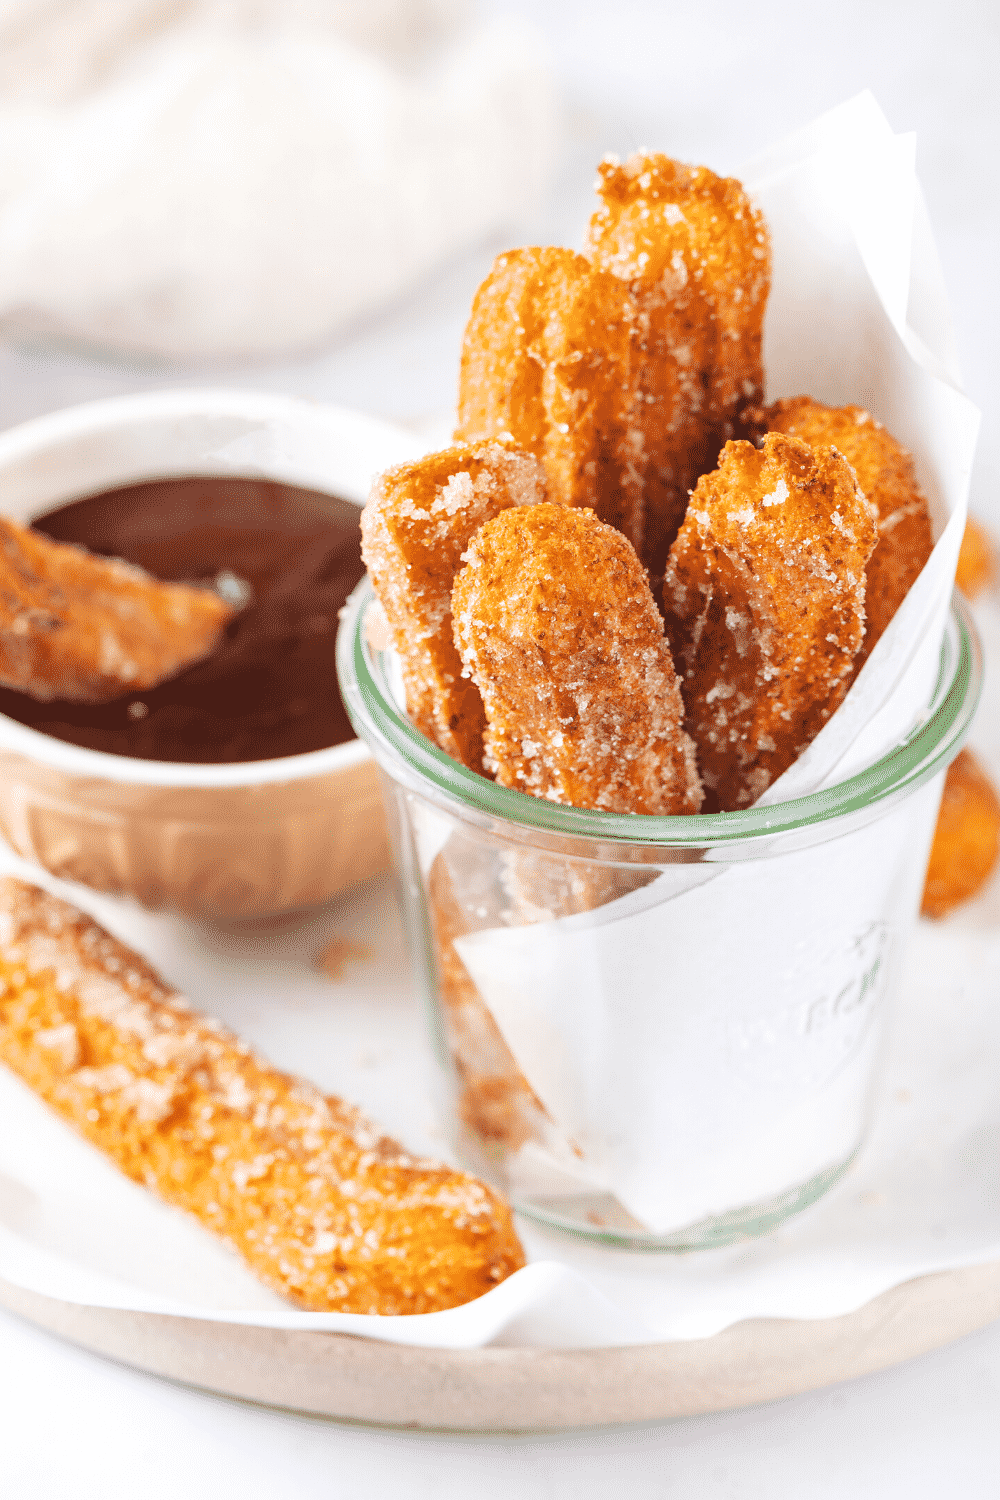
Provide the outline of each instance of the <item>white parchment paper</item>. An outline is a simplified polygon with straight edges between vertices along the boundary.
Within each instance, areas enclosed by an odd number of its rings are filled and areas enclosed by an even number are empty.
[[[906,927],[920,889],[900,872],[921,870],[933,828],[937,789],[931,786],[878,825],[782,859],[719,870],[707,881],[702,864],[672,870],[652,886],[589,914],[473,933],[455,944],[521,1070],[561,1133],[583,1152],[577,1181],[556,1161],[531,1144],[509,1168],[514,1189],[554,1197],[601,1185],[645,1228],[660,1235],[776,1196],[845,1161],[861,1133],[893,970],[892,936]],[[769,396],[809,394],[830,403],[864,405],[912,451],[935,521],[936,549],[844,702],[803,756],[766,792],[763,803],[789,800],[847,778],[898,744],[926,710],[939,670],[940,648],[965,516],[978,413],[954,385],[951,333],[940,275],[919,203],[911,137],[894,137],[870,96],[864,94],[751,166],[744,179],[766,213],[774,245],[774,281],[764,337]]]
[[[760,1241],[695,1255],[637,1255],[606,1251],[519,1222],[530,1265],[479,1301],[445,1313],[398,1319],[298,1312],[261,1286],[232,1252],[199,1226],[122,1177],[98,1152],[76,1137],[16,1077],[0,1069],[0,1278],[75,1303],[269,1327],[351,1332],[392,1342],[454,1348],[499,1344],[584,1347],[707,1337],[744,1318],[824,1318],[852,1311],[888,1288],[927,1272],[1000,1260],[1000,885],[996,883],[977,902],[942,925],[920,923],[908,953],[874,1133],[847,1177],[815,1207]],[[424,1021],[413,997],[389,882],[385,881],[295,925],[231,933],[214,931],[51,880],[4,850],[0,869],[43,882],[143,950],[195,1003],[220,1015],[276,1060],[357,1101],[415,1149],[447,1154],[435,1102],[436,1078],[424,1044]],[[371,947],[373,955],[335,984],[316,973],[312,957],[333,934]],[[979,724],[979,744],[1000,774],[1000,701],[989,702]],[[979,611],[989,646],[1000,653],[1000,607]]]
[[[906,958],[900,1004],[873,1135],[846,1178],[813,1209],[759,1242],[692,1256],[639,1256],[607,1251],[521,1224],[530,1265],[476,1303],[445,1313],[398,1319],[297,1312],[260,1286],[226,1246],[125,1179],[12,1076],[0,1070],[0,1277],[71,1302],[273,1327],[346,1331],[399,1342],[459,1348],[498,1343],[578,1347],[704,1337],[746,1317],[827,1317],[849,1312],[893,1285],[931,1271],[1000,1259],[1000,1007],[1000,896],[995,886],[962,914],[939,926],[920,924]],[[872,755],[852,748],[863,721],[876,751],[910,726],[889,697],[901,677],[923,683],[943,582],[957,550],[976,417],[958,389],[945,305],[907,142],[895,140],[869,98],[863,96],[786,143],[748,173],[773,221],[777,284],[767,349],[772,396],[809,391],[822,399],[866,403],[912,448],[941,533],[931,568],[943,577],[907,600],[907,628],[887,633],[847,702],[790,776],[800,775],[802,791]],[[52,880],[3,850],[0,869],[45,883],[141,950],[200,1007],[218,1014],[278,1063],[358,1102],[416,1150],[447,1155],[435,1099],[436,1087],[387,882],[344,899],[321,914],[263,929],[211,930]],[[836,278],[846,273],[863,306],[854,365],[818,357],[843,320]],[[314,954],[333,934],[370,947],[372,955],[335,984],[316,972]],[[1000,770],[1000,706],[988,693],[977,736],[995,770]],[[988,653],[1000,651],[1000,610],[990,601],[980,612]],[[795,251],[795,219],[780,208],[789,198],[808,206],[813,227]],[[849,735],[837,724],[864,695],[869,704]],[[796,298],[784,295],[789,260],[802,273]],[[799,251],[818,258],[808,276],[797,260]]]

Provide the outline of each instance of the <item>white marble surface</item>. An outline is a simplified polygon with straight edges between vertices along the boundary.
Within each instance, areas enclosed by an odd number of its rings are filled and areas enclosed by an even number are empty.
[[[630,1495],[775,1500],[856,1496],[900,1500],[959,1493],[967,1500],[995,1495],[1000,1447],[996,1416],[1000,1377],[1000,1326],[894,1371],[761,1409],[630,1430],[531,1438],[461,1438],[372,1431],[260,1411],[168,1385],[89,1356],[9,1317],[0,1317],[0,1477],[5,1492],[45,1500],[71,1491],[82,1500],[131,1495],[158,1497],[377,1497],[403,1489],[413,1497],[599,1496],[612,1487]],[[712,0],[694,8],[673,1],[509,0],[503,8],[531,15],[546,33],[567,100],[567,140],[561,176],[545,213],[510,227],[508,242],[542,238],[575,244],[588,210],[592,166],[601,152],[650,145],[730,171],[770,142],[862,88],[871,86],[894,128],[918,132],[918,161],[951,293],[967,389],[985,413],[972,498],[973,508],[991,518],[1000,468],[1000,379],[995,358],[1000,318],[994,271],[1000,203],[994,185],[1000,135],[994,88],[1000,14],[987,0],[952,0],[946,7],[921,0],[845,0],[831,12],[782,0],[759,8]],[[267,369],[212,372],[212,378],[340,401],[429,428],[440,422],[453,397],[456,353],[469,299],[500,241],[429,279],[418,296],[360,327],[334,349]],[[0,349],[0,426],[100,394],[205,380],[204,372],[123,368],[71,354]]]

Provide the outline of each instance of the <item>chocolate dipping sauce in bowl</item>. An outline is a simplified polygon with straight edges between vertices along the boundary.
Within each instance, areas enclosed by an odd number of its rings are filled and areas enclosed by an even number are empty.
[[[151,692],[124,695],[107,705],[46,702],[0,689],[0,830],[16,852],[64,878],[216,920],[258,918],[313,905],[377,873],[389,859],[377,775],[368,749],[355,739],[341,704],[333,663],[338,608],[362,575],[357,518],[374,474],[421,452],[420,439],[360,414],[289,398],[230,391],[194,390],[118,398],[61,411],[0,434],[0,512],[55,537],[140,564],[160,578],[210,583],[240,609],[216,653]]]

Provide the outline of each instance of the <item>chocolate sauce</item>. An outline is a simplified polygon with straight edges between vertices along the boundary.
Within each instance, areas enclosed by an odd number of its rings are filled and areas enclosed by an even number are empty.
[[[258,479],[183,478],[135,485],[84,498],[34,520],[35,529],[98,554],[124,558],[164,580],[217,580],[222,594],[248,583],[251,600],[229,625],[224,640],[212,656],[151,691],[94,706],[55,700],[43,703],[11,690],[0,690],[0,712],[38,730],[74,744],[129,757],[176,762],[229,763],[288,756],[335,745],[355,737],[337,688],[334,653],[339,609],[362,575],[358,506],[328,495]]]

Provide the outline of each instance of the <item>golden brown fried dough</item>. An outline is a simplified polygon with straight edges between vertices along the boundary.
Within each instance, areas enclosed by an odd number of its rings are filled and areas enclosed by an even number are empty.
[[[990,539],[982,526],[970,516],[967,522],[961,545],[956,572],[956,584],[969,599],[973,599],[990,584],[994,576],[995,566]]]
[[[227,1239],[263,1281],[302,1308],[387,1314],[427,1312],[458,1305],[486,1292],[525,1263],[507,1207],[490,1189],[464,1173],[409,1156],[353,1107],[271,1067],[217,1022],[199,1017],[147,964],[76,909],[30,885],[11,879],[0,881],[0,1057],[86,1139],[106,1153],[124,1173]]]
[[[390,626],[406,687],[408,712],[420,730],[444,751],[478,772],[482,770],[484,713],[478,689],[463,673],[452,632],[451,595],[453,582],[470,539],[484,522],[509,507],[535,504],[545,497],[544,478],[537,460],[497,440],[459,446],[386,471],[376,482],[361,518],[362,554]]]
[[[976,895],[986,882],[997,863],[1000,831],[1000,800],[992,783],[970,750],[962,750],[948,769],[926,877],[921,910],[923,915],[934,918],[944,917],[956,906]]]
[[[447,849],[436,856],[428,878],[429,907],[445,1026],[460,1088],[458,1108],[465,1125],[480,1139],[503,1144],[514,1151],[530,1138],[544,1139],[551,1126],[547,1114],[524,1077],[478,989],[454,947],[455,939],[484,926],[482,919],[461,907],[448,866]]]
[[[837,707],[846,690],[864,633],[865,567],[876,542],[875,520],[846,460],[834,449],[815,450],[798,439],[771,433],[760,451],[748,442],[727,442],[717,471],[700,479],[682,528],[671,551],[664,584],[667,631],[682,677],[687,729],[695,742],[703,781],[724,811],[750,805],[797,758]]]
[[[0,517],[0,684],[44,701],[55,699],[100,703],[130,691],[142,692],[172,677],[214,650],[234,611],[210,590],[177,583],[161,583],[136,566],[92,555],[78,547],[56,541]]]
[[[487,763],[502,784],[560,803],[619,812],[694,813],[701,804],[701,790],[690,741],[681,728],[683,709],[662,623],[635,552],[620,532],[601,523],[590,511],[544,505],[502,514],[482,528],[469,547],[467,565],[456,579],[453,600],[456,645],[484,700],[488,725],[485,739]]]
[[[861,488],[877,513],[878,542],[867,566],[866,608],[867,622],[864,643],[856,664],[860,669],[934,550],[928,504],[918,485],[911,455],[866,411],[856,406],[829,407],[805,396],[774,402],[763,414],[766,430],[795,435],[815,447],[833,446],[845,456],[854,469]]]
[[[634,394],[630,352],[635,320],[634,302],[626,286],[572,251],[553,247],[516,249],[498,258],[475,297],[462,348],[457,439],[471,441],[506,433],[543,463],[550,501],[593,507],[602,519],[619,527],[636,543],[641,523],[641,483],[634,464],[629,424]]]
[[[686,166],[660,154],[639,153],[622,164],[609,157],[600,166],[598,188],[602,203],[591,220],[584,249],[596,265],[626,280],[635,296],[639,313],[640,370],[635,424],[642,436],[645,527],[641,557],[655,575],[661,572],[670,546],[684,517],[689,491],[701,474],[714,466],[722,443],[740,433],[743,409],[763,399],[762,323],[770,282],[770,248],[765,222],[737,180],[720,178],[706,168]]]

